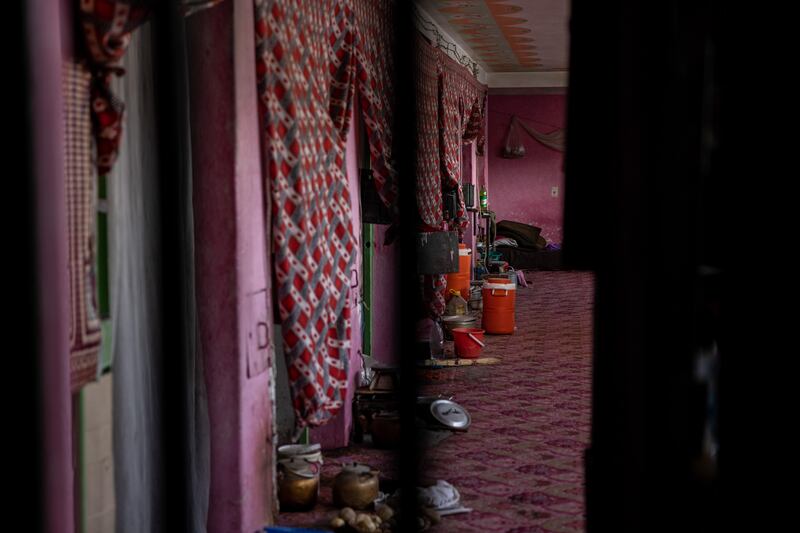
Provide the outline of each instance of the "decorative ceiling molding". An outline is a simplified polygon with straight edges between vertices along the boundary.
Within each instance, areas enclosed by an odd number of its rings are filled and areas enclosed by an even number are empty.
[[[568,20],[569,0],[417,0],[417,4],[425,9],[442,29],[454,36],[456,41],[490,73],[517,73],[561,71],[568,67]]]
[[[456,51],[456,56],[465,56],[478,65],[476,80],[487,85],[487,71],[486,64],[480,60],[480,57],[463,42],[458,36],[451,33],[444,29],[434,17],[432,17],[418,2],[415,7],[418,13],[418,19],[421,18],[435,27],[435,31],[431,31],[426,24],[420,24],[418,21],[415,27],[433,43],[437,44],[437,36],[435,32],[440,33],[445,40],[450,41]]]
[[[465,68],[471,72],[482,84],[486,85],[486,73],[476,61],[462,48],[454,41],[452,37],[448,34],[421,9],[415,5],[414,8],[414,24],[419,32],[426,37],[432,43],[450,57],[454,59]]]

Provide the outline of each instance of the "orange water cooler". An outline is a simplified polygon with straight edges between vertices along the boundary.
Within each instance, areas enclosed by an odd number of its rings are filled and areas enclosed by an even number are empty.
[[[459,291],[463,299],[469,302],[470,294],[471,252],[465,243],[459,243],[459,271],[454,273],[450,273],[446,275],[446,293],[449,299],[450,290],[454,290]]]
[[[489,278],[484,281],[482,291],[483,305],[482,326],[486,333],[495,334],[513,334],[515,327],[515,312],[516,284],[507,278]]]

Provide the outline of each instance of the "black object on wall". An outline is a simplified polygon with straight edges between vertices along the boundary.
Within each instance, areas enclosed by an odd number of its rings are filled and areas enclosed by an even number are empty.
[[[417,274],[440,274],[456,272],[459,270],[458,233],[454,231],[439,231],[437,232],[429,232],[417,233],[416,243]]]
[[[360,187],[361,209],[361,215],[363,223],[380,224],[387,225],[392,223],[391,212],[386,206],[378,194],[374,182],[371,168],[362,168],[360,171]]]
[[[448,191],[443,194],[443,208],[446,221],[447,220],[455,219],[458,207],[457,194],[455,190],[452,191]]]
[[[470,208],[474,207],[474,203],[475,199],[474,194],[475,186],[471,183],[465,183],[462,185],[462,189],[465,206],[466,208]]]

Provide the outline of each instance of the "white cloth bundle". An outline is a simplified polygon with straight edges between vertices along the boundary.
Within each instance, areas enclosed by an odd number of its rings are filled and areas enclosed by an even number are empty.
[[[460,501],[460,495],[456,488],[444,480],[438,480],[436,484],[432,486],[418,489],[418,497],[421,503],[427,506],[440,510],[457,506]]]

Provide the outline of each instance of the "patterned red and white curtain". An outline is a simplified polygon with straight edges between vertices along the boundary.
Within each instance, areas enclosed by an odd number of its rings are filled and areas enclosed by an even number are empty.
[[[92,127],[90,107],[90,95],[91,75],[85,65],[68,59],[63,65],[62,78],[62,90],[64,101],[64,154],[67,201],[68,233],[68,262],[70,297],[70,319],[69,342],[71,391],[75,392],[96,378],[101,337],[101,324],[96,287],[96,245],[95,232],[96,202],[95,173],[92,155]]]
[[[350,0],[255,0],[256,22],[257,70],[260,112],[263,118],[266,177],[271,193],[274,264],[278,305],[293,401],[298,427],[322,425],[336,415],[343,406],[347,386],[350,333],[349,278],[356,257],[344,150],[356,79],[354,12]]]
[[[364,120],[369,146],[372,174],[377,191],[384,204],[397,216],[398,186],[392,156],[392,130],[394,122],[394,48],[395,44],[394,27],[395,0],[354,0],[355,19],[358,36],[356,49],[357,65],[357,82],[361,112]]]
[[[108,174],[116,160],[121,140],[124,105],[111,91],[111,78],[125,73],[120,64],[129,44],[131,33],[150,17],[155,0],[75,0],[77,6],[76,10],[80,28],[83,33],[83,44],[92,74],[91,103],[93,130],[95,141],[97,170],[100,175]],[[180,0],[180,8],[185,17],[212,7],[226,0]]]
[[[461,158],[462,146],[465,142],[471,142],[480,137],[483,127],[483,111],[487,88],[476,80],[472,73],[452,59],[443,50],[437,50],[439,112],[438,116],[440,161],[443,191],[456,191],[458,207],[454,217],[449,222],[463,234],[468,222],[461,186],[462,178]]]
[[[420,218],[427,231],[441,230],[443,225],[442,204],[442,193],[440,172],[438,75],[437,63],[438,55],[436,48],[427,41],[421,34],[417,34],[414,45],[416,60],[415,81],[417,117],[416,196]]]
[[[65,172],[67,200],[71,324],[69,342],[71,388],[74,393],[96,378],[102,337],[97,295],[96,258],[97,175],[109,172],[116,158],[121,132],[123,105],[110,91],[111,76],[123,72],[119,65],[129,43],[131,31],[145,20],[149,14],[147,2],[140,0],[75,0],[74,8],[82,37],[77,43],[80,57],[65,60],[62,79],[64,103]]]
[[[96,152],[96,163],[98,174],[104,175],[109,173],[116,159],[121,139],[124,104],[111,91],[111,76],[124,74],[120,64],[129,44],[131,32],[147,20],[151,11],[152,0],[77,0],[78,21],[84,37],[83,42],[90,69],[92,73],[91,96],[91,110]]]
[[[444,231],[439,129],[438,62],[438,51],[425,37],[418,33],[415,37],[414,47],[416,62],[415,77],[416,105],[417,113],[416,194],[417,206],[421,223],[420,231]],[[424,275],[419,277],[424,315],[435,317],[443,315],[445,308],[445,289],[446,283],[444,275]]]

